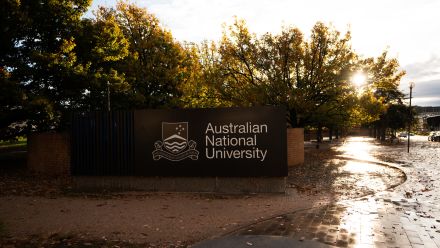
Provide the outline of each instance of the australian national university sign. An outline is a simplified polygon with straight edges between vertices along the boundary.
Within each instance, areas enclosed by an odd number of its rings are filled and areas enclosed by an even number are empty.
[[[141,175],[154,176],[221,176],[234,177],[253,176],[282,177],[287,175],[287,161],[285,109],[276,107],[256,107],[254,108],[181,109],[177,110],[135,110],[134,117],[135,162],[136,169]]]
[[[95,112],[74,115],[72,127],[72,174],[80,176],[149,176],[192,177],[283,177],[287,176],[287,150],[285,109],[280,107],[254,107],[252,108],[224,108],[153,110],[149,109],[129,111]]]

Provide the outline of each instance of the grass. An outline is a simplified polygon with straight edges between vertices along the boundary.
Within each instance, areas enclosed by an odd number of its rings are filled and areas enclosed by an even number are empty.
[[[19,138],[18,136],[16,140],[1,140],[0,143],[0,149],[18,148],[25,147],[26,147],[27,143],[27,138],[23,136],[20,136]]]
[[[27,152],[26,154],[27,146],[27,141],[26,137],[17,137],[17,139],[12,141],[0,141],[0,172],[6,170],[12,169],[25,168],[26,164],[26,160]]]

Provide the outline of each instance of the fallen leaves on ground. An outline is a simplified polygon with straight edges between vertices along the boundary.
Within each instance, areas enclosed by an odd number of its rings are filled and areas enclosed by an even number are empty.
[[[0,238],[0,247],[8,247],[12,248],[17,247],[45,247],[49,248],[62,247],[106,247],[110,248],[125,247],[131,248],[150,247],[176,247],[174,248],[183,247],[188,247],[191,243],[183,242],[179,241],[175,243],[166,242],[156,243],[133,243],[127,240],[110,240],[103,236],[101,239],[90,239],[82,238],[81,235],[72,235],[66,234],[62,235],[55,233],[51,233],[53,234],[43,235],[39,236],[35,235],[24,238],[16,238],[6,237]]]

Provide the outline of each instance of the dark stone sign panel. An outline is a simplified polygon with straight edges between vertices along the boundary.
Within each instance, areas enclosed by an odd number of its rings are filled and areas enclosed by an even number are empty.
[[[150,176],[199,176],[242,177],[252,176],[265,177],[282,177],[287,176],[287,159],[285,109],[278,107],[256,107],[252,108],[226,108],[204,109],[154,110],[135,110],[134,115],[135,162],[136,174]]]

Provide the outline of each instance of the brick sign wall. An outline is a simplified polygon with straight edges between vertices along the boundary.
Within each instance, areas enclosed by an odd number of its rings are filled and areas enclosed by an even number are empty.
[[[74,116],[72,128],[72,171],[74,175],[174,176],[193,177],[205,176],[224,177],[283,177],[287,175],[287,144],[285,114],[285,109],[277,107],[257,107],[251,108],[178,109],[174,110],[141,110],[117,112],[97,112]]]
[[[143,110],[135,111],[134,118],[135,150],[135,163],[136,171],[143,175],[160,176],[223,176],[227,177],[258,176],[287,176],[287,158],[285,112],[283,108],[267,107],[259,107],[257,108],[226,108],[204,109],[164,110]]]
[[[66,176],[70,174],[70,141],[68,133],[63,133],[50,132],[46,133],[39,133],[28,135],[28,159],[27,161],[28,169],[39,174],[58,176]]]

